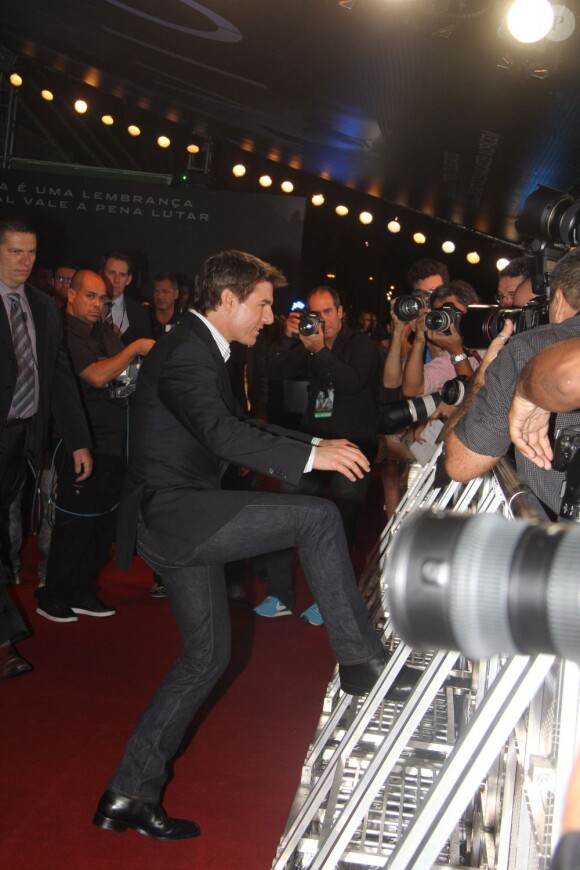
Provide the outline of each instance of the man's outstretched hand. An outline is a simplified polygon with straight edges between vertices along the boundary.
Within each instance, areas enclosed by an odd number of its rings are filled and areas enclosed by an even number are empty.
[[[550,412],[539,407],[525,398],[516,391],[509,413],[510,436],[514,445],[523,455],[541,468],[550,470],[553,453],[549,437],[549,430]]]
[[[345,439],[333,439],[331,440],[324,440],[316,447],[313,468],[317,470],[332,471],[337,471],[352,481],[362,478],[370,469],[369,461],[357,446]]]

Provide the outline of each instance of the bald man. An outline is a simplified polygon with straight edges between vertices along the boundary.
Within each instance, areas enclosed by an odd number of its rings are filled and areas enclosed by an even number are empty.
[[[77,622],[79,615],[102,618],[114,615],[115,610],[97,598],[97,576],[106,559],[115,535],[116,508],[123,479],[128,398],[115,395],[110,383],[139,357],[146,355],[154,343],[151,339],[139,339],[125,346],[111,325],[101,320],[102,309],[107,297],[107,287],[102,277],[91,270],[79,270],[72,279],[64,320],[65,341],[83,398],[94,441],[94,464],[92,476],[80,486],[75,478],[72,457],[64,446],[56,448],[54,460],[57,475],[56,516],[48,559],[45,586],[37,590],[37,613],[51,621],[59,623]]]

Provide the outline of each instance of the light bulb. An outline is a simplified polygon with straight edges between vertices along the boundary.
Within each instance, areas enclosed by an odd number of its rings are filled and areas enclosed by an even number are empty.
[[[505,258],[500,258],[496,263],[496,267],[498,271],[502,271],[508,264],[509,266],[509,259]]]
[[[335,211],[337,215],[342,216],[346,216],[348,213],[348,208],[345,206],[340,204],[336,206]]]
[[[15,87],[19,87],[23,84],[23,80],[21,76],[17,73],[12,73],[9,79],[11,84]]]
[[[441,247],[444,253],[450,254],[454,252],[455,250],[455,244],[451,241],[444,241]]]
[[[246,167],[242,164],[237,164],[232,167],[232,172],[234,176],[239,178],[244,176],[246,173]]]
[[[264,175],[259,178],[259,184],[263,187],[269,187],[272,185],[272,181],[271,177],[267,175]]]
[[[114,118],[110,115],[106,114],[108,115],[104,115],[101,117],[101,121],[105,126],[110,126],[114,124]]]
[[[44,100],[49,101],[53,101],[54,97],[53,93],[49,90],[44,88],[41,92],[41,96]]]
[[[544,38],[552,28],[554,20],[554,9],[548,0],[515,0],[507,13],[507,25],[510,32],[515,39],[523,43],[534,43]]]
[[[423,233],[419,232],[415,232],[413,236],[413,240],[418,244],[425,244],[426,240],[426,236]]]
[[[281,190],[286,193],[292,193],[294,189],[294,184],[290,181],[283,181],[281,184]]]
[[[387,224],[387,228],[389,232],[393,233],[397,233],[401,231],[401,226],[397,219],[393,219]]]
[[[140,135],[141,131],[139,127],[135,125],[129,125],[127,129],[128,129],[128,132],[131,136],[136,137]]]
[[[359,221],[363,224],[367,225],[373,222],[373,216],[370,212],[364,211],[359,214]]]
[[[469,263],[473,265],[478,264],[480,261],[480,255],[475,251],[474,251],[467,253],[466,258]]]
[[[324,204],[324,196],[321,194],[316,194],[312,196],[311,201],[314,206],[320,206]]]
[[[80,114],[85,114],[88,109],[88,104],[83,100],[80,99],[75,101],[74,106],[75,111]]]
[[[157,140],[157,144],[162,148],[167,148],[171,145],[171,141],[168,137],[164,135],[160,135]]]

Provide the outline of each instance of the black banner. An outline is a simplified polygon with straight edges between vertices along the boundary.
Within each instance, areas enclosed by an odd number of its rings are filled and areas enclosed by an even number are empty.
[[[133,257],[133,292],[138,286],[146,290],[152,276],[157,272],[170,271],[193,277],[202,261],[210,255],[226,249],[244,250],[271,262],[283,270],[289,281],[297,281],[301,251],[305,198],[290,196],[216,191],[192,187],[186,188],[144,183],[121,179],[113,181],[62,175],[47,176],[41,173],[9,171],[0,175],[0,211],[1,215],[16,214],[33,222],[38,232],[38,261],[53,266],[71,263],[98,269],[103,252],[114,248],[128,252]]]

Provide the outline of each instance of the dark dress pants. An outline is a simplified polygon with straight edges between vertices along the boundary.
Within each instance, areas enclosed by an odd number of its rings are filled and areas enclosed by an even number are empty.
[[[95,453],[92,475],[80,484],[76,482],[73,457],[66,451],[57,466],[57,506],[46,570],[45,586],[38,589],[35,594],[40,604],[60,603],[69,606],[77,606],[94,598],[97,591],[97,576],[108,556],[109,549],[115,538],[116,508],[120,493],[125,463],[123,457]]]
[[[334,504],[324,499],[263,493],[248,494],[246,505],[231,521],[177,563],[170,564],[156,552],[152,533],[141,524],[138,534],[138,552],[153,569],[162,575],[182,636],[182,653],[159,687],[128,741],[125,754],[109,785],[110,790],[138,799],[157,801],[167,778],[167,764],[175,754],[194,715],[228,664],[230,652],[230,631],[228,606],[223,575],[223,563],[272,551],[273,547],[298,547],[307,580],[323,615],[331,646],[338,661],[345,664],[365,661],[381,651],[381,643],[369,620],[365,604],[357,590],[340,516]]]
[[[5,426],[0,433],[0,529],[2,553],[4,558],[8,558],[9,548],[9,508],[25,476],[26,471],[25,456],[27,435],[29,430],[30,423],[20,423]],[[0,644],[10,641],[15,642],[28,636],[29,632],[19,612],[7,594],[6,585],[6,573],[0,563]]]
[[[336,504],[342,520],[349,553],[355,544],[357,522],[364,505],[370,477],[368,473],[362,478],[351,481],[339,472],[313,472],[303,475],[299,487],[283,485],[280,491],[286,493],[297,493],[305,495],[327,496]],[[293,548],[270,553],[265,560],[268,579],[267,588],[267,595],[274,596],[284,603],[288,609],[293,610],[295,602],[294,561],[295,553]]]

